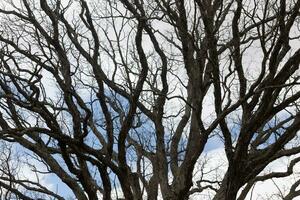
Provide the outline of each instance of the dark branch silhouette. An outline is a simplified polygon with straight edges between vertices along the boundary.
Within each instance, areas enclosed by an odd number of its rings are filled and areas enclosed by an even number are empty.
[[[0,3],[0,139],[7,148],[2,150],[0,184],[1,199],[66,199],[63,195],[44,186],[37,180],[18,176],[17,169],[10,167],[19,160],[19,156],[14,156],[8,152],[24,151],[32,158],[18,163],[18,169],[25,163],[33,168],[37,177],[43,173],[55,176],[69,188],[74,198],[82,200],[111,199],[124,198],[128,200],[158,199],[160,193],[165,200],[188,199],[192,195],[209,191],[215,200],[245,199],[256,183],[293,175],[295,166],[299,163],[300,91],[299,83],[300,45],[299,19],[300,0],[287,1],[197,0],[183,1],[149,0],[89,1],[31,0],[13,1],[8,0]],[[218,177],[206,178],[205,162],[198,161],[210,145],[224,149],[227,162],[226,172]],[[284,157],[292,157],[291,161],[284,172],[265,173],[264,169],[271,163]],[[282,198],[287,200],[300,196],[299,186],[300,180],[296,181]],[[41,171],[33,161],[46,167],[46,171]],[[218,144],[211,144],[216,140],[220,140]]]

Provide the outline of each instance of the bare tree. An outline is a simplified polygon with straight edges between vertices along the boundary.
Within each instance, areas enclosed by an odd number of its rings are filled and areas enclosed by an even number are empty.
[[[159,192],[165,200],[188,199],[190,195],[208,190],[214,194],[214,200],[244,199],[257,182],[291,175],[299,160],[300,147],[297,143],[300,124],[299,102],[300,94],[299,80],[300,46],[299,15],[300,1],[270,0],[263,1],[239,0],[132,0],[99,1],[21,0],[9,0],[1,2],[0,49],[0,138],[8,144],[16,144],[27,150],[32,158],[47,168],[42,173],[35,164],[35,174],[52,173],[68,186],[76,199],[159,199]],[[8,178],[0,177],[1,188],[17,199],[61,199],[66,198],[35,181],[17,178],[11,173]],[[205,178],[205,161],[199,168],[195,168],[209,143],[217,138],[221,141],[226,154],[227,166],[224,176]],[[285,156],[294,156],[286,172],[273,171],[267,174],[262,171],[271,163]],[[299,195],[297,180],[284,199],[291,199]],[[196,170],[200,170],[200,176],[193,176]]]

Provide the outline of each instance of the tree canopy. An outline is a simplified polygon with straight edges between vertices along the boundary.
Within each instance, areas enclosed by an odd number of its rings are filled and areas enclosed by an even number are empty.
[[[7,0],[0,2],[0,139],[2,143],[0,161],[0,177],[1,199],[65,199],[69,196],[80,200],[113,199],[139,200],[146,199],[184,200],[198,194],[210,194],[210,198],[204,196],[200,198],[219,200],[245,199],[257,182],[291,176],[300,160],[299,130],[300,124],[300,89],[299,85],[300,43],[300,0],[268,0],[264,1],[238,0],[100,0],[93,1],[79,0]],[[216,168],[208,170],[204,156],[210,149],[221,148],[225,153],[226,164],[224,172],[216,173]],[[45,174],[55,177],[70,190],[67,195],[44,186],[39,177]],[[300,196],[300,179],[295,178],[294,184],[278,197],[287,200]],[[265,171],[266,167],[284,157],[291,157],[284,171]],[[20,175],[23,165],[36,175],[34,179],[28,174]]]

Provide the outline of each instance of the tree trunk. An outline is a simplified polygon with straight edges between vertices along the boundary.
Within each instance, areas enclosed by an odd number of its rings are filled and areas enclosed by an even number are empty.
[[[229,174],[226,174],[220,188],[214,197],[213,200],[234,200],[237,198],[237,194],[241,186],[241,181],[239,176],[226,176]]]

